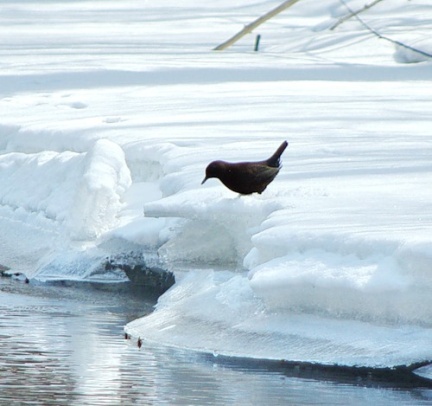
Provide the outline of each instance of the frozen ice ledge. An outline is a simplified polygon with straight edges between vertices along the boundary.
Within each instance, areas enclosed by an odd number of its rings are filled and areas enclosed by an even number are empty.
[[[103,139],[89,143],[87,151],[75,151],[68,136],[41,134],[40,143],[46,138],[52,150],[39,151],[33,146],[19,144],[19,130],[11,129],[14,136],[4,147],[9,152],[0,156],[0,226],[9,233],[0,237],[4,264],[10,266],[12,272],[29,272],[29,277],[41,280],[72,280],[117,282],[127,280],[151,284],[162,292],[155,313],[126,325],[128,334],[161,343],[212,353],[255,358],[282,359],[328,364],[379,366],[409,365],[431,359],[432,325],[432,272],[432,258],[428,225],[431,221],[429,184],[432,179],[428,173],[413,180],[414,167],[370,171],[370,161],[359,162],[354,172],[344,172],[335,189],[333,180],[341,172],[338,160],[332,160],[334,167],[318,168],[320,173],[291,168],[289,179],[281,174],[262,196],[238,197],[215,182],[199,187],[204,168],[214,155],[214,146],[180,146],[167,143],[146,144],[133,142],[122,145]],[[259,159],[269,143],[256,142],[256,150],[237,142],[233,150],[248,150],[248,156]],[[422,165],[421,155],[407,165]],[[398,196],[396,204],[388,205],[391,196]],[[223,152],[229,157],[230,149],[228,145]]]

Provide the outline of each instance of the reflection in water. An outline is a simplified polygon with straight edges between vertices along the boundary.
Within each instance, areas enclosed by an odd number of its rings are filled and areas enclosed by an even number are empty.
[[[316,379],[300,379],[259,365],[239,362],[225,362],[219,358],[154,345],[144,342],[140,350],[135,342],[124,339],[123,327],[126,323],[151,311],[156,299],[123,291],[103,290],[90,287],[38,286],[27,285],[6,279],[0,279],[0,404],[89,405],[129,405],[133,404],[202,405],[324,404],[340,405],[353,404],[428,404],[432,399],[430,391],[425,389],[400,390],[359,386]]]

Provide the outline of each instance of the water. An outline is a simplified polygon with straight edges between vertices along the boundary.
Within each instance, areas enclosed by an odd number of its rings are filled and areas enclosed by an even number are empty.
[[[136,341],[124,337],[123,326],[128,322],[152,311],[156,298],[148,294],[131,291],[125,284],[122,289],[98,286],[53,286],[26,284],[6,278],[0,278],[0,404],[15,405],[244,405],[282,404],[303,405],[362,405],[366,404],[385,405],[395,404],[412,405],[431,404],[432,391],[417,382],[398,380],[390,375],[375,378],[370,371],[364,374],[357,372],[225,358],[211,354],[199,354],[143,342],[139,349]]]

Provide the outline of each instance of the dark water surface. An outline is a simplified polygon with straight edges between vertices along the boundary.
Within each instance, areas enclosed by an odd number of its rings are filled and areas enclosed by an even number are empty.
[[[119,290],[90,286],[70,287],[26,284],[6,278],[0,278],[0,405],[228,405],[424,405],[432,403],[432,391],[419,385],[398,385],[393,382],[365,382],[364,377],[344,376],[343,371],[335,374],[303,369],[295,377],[295,369],[278,367],[271,364],[231,359],[173,349],[144,342],[139,349],[135,340],[125,340],[123,328],[126,323],[152,311],[157,298],[125,289]]]

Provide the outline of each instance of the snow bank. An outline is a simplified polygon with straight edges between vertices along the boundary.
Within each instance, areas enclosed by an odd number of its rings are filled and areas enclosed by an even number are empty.
[[[126,326],[133,335],[172,345],[236,355],[355,365],[387,365],[406,364],[431,358],[431,268],[432,182],[430,112],[432,108],[429,63],[408,66],[394,61],[394,46],[371,35],[356,19],[349,19],[334,30],[328,29],[347,12],[339,2],[303,0],[238,42],[227,52],[217,53],[210,50],[279,2],[224,1],[222,5],[166,1],[163,6],[131,1],[87,1],[79,5],[59,0],[41,9],[40,1],[8,2],[0,16],[2,42],[0,88],[0,263],[43,279],[120,280],[125,277],[102,265],[109,255],[130,252],[153,256],[176,275],[177,282],[160,300],[155,313]],[[289,142],[280,174],[261,196],[237,196],[214,179],[201,186],[206,165],[217,158],[229,161],[263,160],[286,138]],[[427,49],[429,2],[397,0],[379,3],[361,16],[383,35]],[[261,52],[252,52],[255,35],[261,33]],[[413,56],[399,50],[399,60],[414,61]],[[363,0],[352,0],[350,7],[363,8]]]
[[[253,247],[244,260],[245,267],[250,269],[249,276],[251,286],[256,294],[264,300],[269,310],[301,312],[320,314],[331,317],[356,319],[373,322],[398,323],[417,323],[430,326],[432,322],[428,309],[432,304],[429,293],[432,286],[432,259],[427,227],[423,220],[418,222],[417,231],[413,236],[408,230],[401,232],[401,225],[394,220],[405,216],[410,227],[416,223],[415,217],[420,213],[413,206],[405,205],[404,214],[387,209],[386,214],[390,216],[388,224],[383,211],[361,202],[364,208],[355,208],[357,215],[364,210],[364,218],[361,225],[349,217],[342,221],[339,216],[333,217],[330,209],[327,213],[328,218],[301,225],[293,224],[294,220],[284,221],[281,213],[276,212],[263,224],[262,229],[252,237]],[[347,202],[340,203],[335,205],[342,211]],[[291,217],[297,218],[296,209],[291,209]],[[407,214],[407,210],[412,210],[412,217]]]

